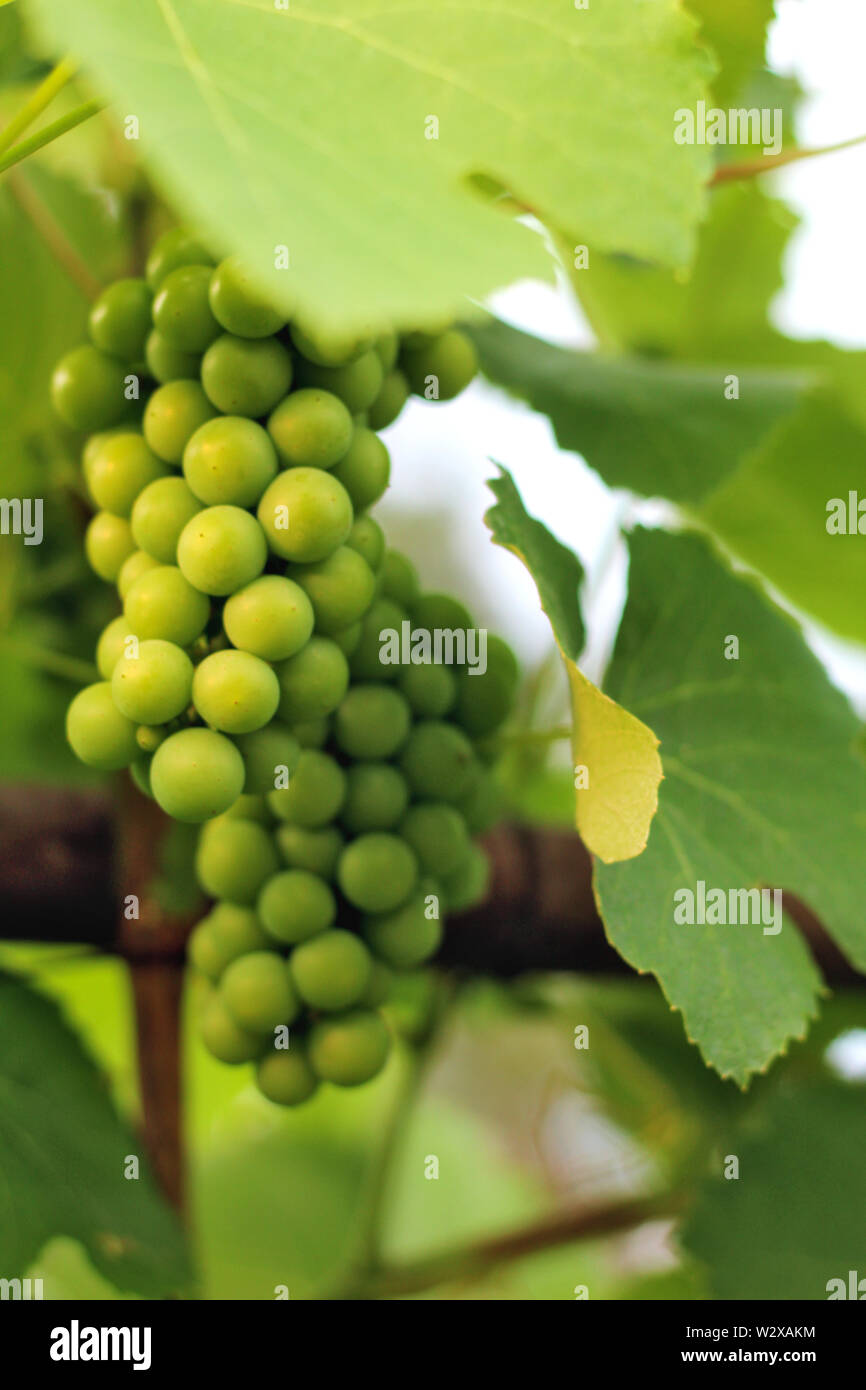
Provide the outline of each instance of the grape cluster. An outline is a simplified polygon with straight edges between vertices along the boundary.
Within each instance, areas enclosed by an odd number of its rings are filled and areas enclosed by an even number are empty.
[[[206,1047],[225,1064],[256,1062],[259,1089],[277,1104],[298,1105],[324,1081],[351,1087],[374,1077],[386,1060],[390,1037],[379,1008],[387,1000],[394,971],[413,971],[439,948],[443,913],[468,907],[485,892],[487,863],[472,837],[496,821],[499,799],[483,741],[508,717],[517,681],[517,665],[507,644],[490,637],[484,675],[459,665],[386,663],[380,658],[383,631],[471,630],[470,613],[449,595],[422,593],[411,561],[390,548],[369,510],[388,486],[389,456],[376,431],[397,415],[409,391],[436,377],[441,399],[458,393],[475,371],[471,343],[458,331],[343,342],[282,318],[258,295],[234,258],[215,266],[199,242],[175,230],[156,243],[143,280],[121,280],[103,292],[90,314],[90,343],[66,355],[53,374],[54,405],[67,425],[90,433],[82,454],[83,481],[96,510],[86,535],[86,552],[97,575],[116,585],[123,610],[103,631],[95,654],[101,681],[80,691],[68,709],[67,738],[81,761],[103,770],[129,769],[138,787],[176,820],[202,824],[195,863],[200,885],[216,903],[191,936],[189,958],[209,983],[201,1030]],[[126,400],[129,379],[145,383],[137,409]]]

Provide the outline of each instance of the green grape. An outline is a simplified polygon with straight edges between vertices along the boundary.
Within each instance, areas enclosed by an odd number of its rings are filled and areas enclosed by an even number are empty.
[[[264,827],[249,820],[227,818],[221,816],[205,823],[200,834],[196,854],[195,868],[199,884],[209,896],[245,906],[254,905],[262,886],[278,869],[279,861],[270,833]]]
[[[400,361],[412,391],[425,399],[452,400],[472,381],[478,370],[477,353],[471,340],[461,330],[451,328],[416,350],[403,348]]]
[[[154,725],[165,723],[179,715],[189,705],[193,674],[192,662],[179,646],[161,639],[149,639],[139,643],[131,653],[122,653],[114,668],[112,676],[112,695],[117,708],[129,719],[141,724]]]
[[[162,280],[154,298],[152,314],[154,326],[170,344],[188,353],[203,353],[220,333],[220,326],[211,312],[208,295],[211,272],[207,266],[186,264],[170,271]]]
[[[124,599],[132,585],[141,575],[159,566],[159,561],[143,550],[134,550],[124,562],[118,574],[116,583],[119,596]]]
[[[406,741],[411,726],[411,715],[407,700],[398,692],[388,685],[366,684],[351,688],[335,712],[335,739],[341,750],[356,759],[385,759],[394,755]]]
[[[286,319],[270,305],[250,278],[239,257],[233,256],[221,262],[212,273],[209,294],[211,310],[221,327],[228,332],[243,338],[256,339],[273,335],[283,327]]]
[[[305,721],[295,722],[292,727],[292,731],[302,748],[323,748],[330,738],[331,728],[331,721],[326,715],[322,717]]]
[[[340,818],[350,832],[357,834],[369,831],[390,829],[398,823],[406,810],[409,800],[409,791],[405,779],[398,770],[383,762],[370,762],[350,766],[346,772],[346,796]]]
[[[302,566],[291,566],[287,573],[306,593],[312,605],[317,631],[327,636],[334,636],[357,622],[373,601],[375,578],[368,564],[358,552],[344,544],[322,561]]]
[[[198,377],[201,359],[199,354],[185,352],[173,346],[156,330],[152,330],[148,336],[145,346],[145,360],[149,373],[154,379],[163,384],[181,379],[191,380]]]
[[[509,645],[500,637],[494,634],[489,634],[487,642],[487,669],[496,671],[498,675],[514,689],[519,683],[520,671],[517,657]]]
[[[146,486],[139,494],[132,508],[131,523],[133,537],[140,550],[156,564],[173,565],[176,561],[179,538],[185,526],[201,509],[201,505],[182,478],[174,476],[160,478]]]
[[[408,382],[402,371],[395,369],[387,371],[384,376],[381,388],[376,398],[368,408],[368,424],[373,430],[380,431],[386,428],[398,418],[403,409],[410,394]]]
[[[149,799],[154,800],[150,780],[150,766],[152,759],[148,756],[136,758],[129,766],[129,773],[132,781],[139,791]]]
[[[493,733],[505,722],[511,712],[514,701],[514,688],[510,681],[498,670],[489,667],[485,672],[467,670],[459,671],[457,678],[457,700],[453,718],[473,737],[479,737]]]
[[[243,790],[244,768],[241,756],[234,744],[222,734],[204,728],[189,728],[170,735],[157,749],[151,765],[151,786],[155,800],[167,814],[182,822],[199,823],[221,814],[231,806]]]
[[[292,342],[297,351],[308,361],[316,365],[326,367],[338,367],[354,360],[369,348],[371,340],[360,335],[325,331],[321,327],[311,328],[294,321],[290,326],[290,333]]]
[[[147,403],[143,419],[144,436],[154,453],[171,464],[180,464],[189,441],[200,428],[213,419],[215,413],[198,380],[171,380],[155,390]]]
[[[373,832],[359,836],[343,850],[338,865],[337,880],[344,895],[352,905],[366,912],[386,912],[398,907],[408,898],[416,884],[418,872],[418,862],[413,850],[398,836],[383,832]]]
[[[203,631],[210,615],[210,605],[208,599],[190,584],[176,566],[160,566],[143,574],[131,585],[124,598],[124,613],[133,632],[143,639],[162,638],[185,647],[190,645]]]
[[[350,412],[339,398],[325,390],[303,389],[294,391],[279,404],[268,419],[268,430],[284,466],[329,469],[345,455],[352,439],[353,426]]]
[[[278,777],[291,776],[298,764],[301,753],[301,747],[297,739],[290,730],[281,724],[275,722],[253,732],[239,735],[235,741],[243,759],[246,772],[245,788],[247,792],[264,793],[274,790]]]
[[[399,353],[400,341],[397,332],[389,332],[380,336],[374,343],[374,349],[378,356],[384,373],[390,372],[394,367]]]
[[[104,443],[116,434],[123,432],[118,426],[112,429],[100,431],[89,435],[83,447],[81,457],[82,470],[89,499],[93,502],[93,496],[90,481],[90,474],[94,463]]]
[[[484,852],[476,845],[472,843],[468,854],[455,870],[443,877],[442,884],[448,911],[455,913],[463,911],[475,905],[484,899],[488,889],[490,877],[490,864]]]
[[[323,637],[312,637],[302,650],[276,667],[276,673],[281,693],[279,707],[280,718],[291,724],[319,718],[332,712],[343,698],[349,686],[349,670],[346,658],[335,642]]]
[[[330,881],[335,877],[337,862],[345,842],[340,832],[332,825],[322,829],[311,829],[289,824],[280,824],[275,831],[276,844],[284,862],[291,868],[303,869]]]
[[[73,699],[68,709],[66,719],[66,737],[73,751],[82,763],[103,771],[114,771],[128,766],[138,754],[134,724],[117,709],[112,698],[112,686],[107,680],[85,687]]]
[[[123,654],[126,646],[127,638],[131,635],[129,623],[125,615],[121,614],[112,620],[104,629],[98,640],[96,650],[96,662],[100,675],[109,682],[115,666]]]
[[[265,950],[250,953],[235,960],[227,968],[220,981],[219,994],[230,1015],[240,1027],[253,1034],[270,1034],[277,1027],[294,1022],[301,1005],[284,958],[273,951]]]
[[[272,819],[267,807],[264,796],[260,794],[249,794],[245,792],[223,814],[224,819],[233,819],[250,820],[270,828]],[[236,739],[236,745],[240,741]],[[245,737],[255,737],[251,735]]]
[[[203,245],[182,228],[173,228],[162,235],[156,242],[147,259],[146,268],[146,281],[151,290],[156,292],[168,274],[179,267],[188,265],[205,266],[213,264],[211,256]]]
[[[365,560],[374,574],[381,569],[385,553],[385,540],[383,530],[376,521],[368,515],[357,517],[353,524],[345,544],[358,552]]]
[[[390,475],[390,457],[387,449],[375,431],[362,427],[356,427],[348,448],[333,470],[333,476],[340,481],[348,493],[355,511],[363,511],[381,498],[388,486]]]
[[[320,469],[296,467],[279,474],[266,490],[258,505],[257,514],[272,551],[283,558],[298,563],[312,563],[324,559],[345,542],[350,532],[354,516],[351,501],[345,489],[334,477]]]
[[[165,731],[160,727],[141,725],[136,730],[136,741],[139,748],[147,754],[152,754],[160,745],[166,736]]]
[[[229,595],[255,580],[263,569],[267,559],[267,545],[262,528],[250,513],[236,506],[220,505],[204,509],[189,521],[181,533],[177,548],[178,566],[188,582],[203,593],[218,596]]]
[[[297,944],[331,927],[337,915],[337,904],[333,893],[324,880],[308,870],[292,868],[274,873],[263,885],[257,899],[258,915],[266,931],[280,943]]]
[[[414,795],[419,798],[455,802],[468,793],[478,770],[472,745],[460,729],[443,721],[428,720],[416,723],[410,733],[401,756],[401,765]]]
[[[296,582],[276,575],[264,575],[233,594],[226,602],[223,612],[223,623],[226,634],[234,646],[269,661],[283,661],[301,651],[306,645],[313,631],[314,621],[313,607],[306,593]]]
[[[447,666],[430,664],[426,665],[421,664],[401,667],[397,683],[400,691],[406,699],[414,715],[422,718],[441,719],[453,706],[457,697],[457,682],[454,674]]]
[[[115,583],[125,562],[136,549],[129,522],[124,518],[103,511],[97,513],[89,522],[85,535],[85,554],[91,567],[98,577],[109,583]]]
[[[458,600],[446,594],[432,592],[423,594],[415,600],[412,609],[413,626],[431,631],[438,630],[445,631],[450,630],[467,631],[473,627],[473,620],[467,608]]]
[[[54,408],[64,423],[74,430],[96,431],[103,430],[119,422],[127,413],[128,403],[125,396],[126,374],[123,364],[92,346],[85,345],[74,349],[65,355],[54,370],[51,382],[51,395]]]
[[[372,952],[392,967],[400,970],[413,969],[433,956],[441,943],[444,925],[438,916],[428,915],[427,897],[436,895],[421,891],[395,911],[366,919],[364,930],[366,939]]]
[[[339,928],[322,932],[296,946],[290,957],[290,970],[295,987],[302,1000],[312,1008],[337,1011],[357,1003],[368,987],[372,968],[372,960],[364,943],[352,933]]]
[[[296,1106],[308,1100],[318,1088],[318,1079],[312,1069],[303,1050],[297,1047],[290,1050],[270,1052],[260,1060],[256,1073],[256,1083],[262,1095],[273,1103],[286,1106]]]
[[[91,308],[88,321],[90,337],[95,346],[106,354],[132,362],[139,362],[144,355],[145,341],[151,327],[151,293],[144,279],[129,278],[118,280],[103,290]]]
[[[351,655],[360,644],[362,629],[360,620],[332,635],[332,639],[346,656]]]
[[[236,1023],[219,994],[215,991],[205,1005],[201,1023],[201,1039],[208,1052],[218,1060],[228,1065],[237,1065],[254,1060],[260,1056],[265,1045],[261,1036],[256,1036],[244,1030]]]
[[[382,634],[396,633],[399,640],[402,623],[407,620],[407,612],[389,599],[376,599],[361,620],[361,639],[351,655],[349,664],[352,677],[358,681],[396,681],[401,669],[399,665],[381,659],[384,640]]]
[[[189,440],[183,454],[183,470],[186,480],[196,497],[209,505],[226,503],[244,507],[254,506],[278,471],[276,452],[267,432],[253,420],[240,416],[220,416],[199,427]]]
[[[299,386],[319,389],[340,399],[352,415],[366,411],[379,394],[383,379],[383,370],[378,354],[372,349],[351,362],[335,368],[321,367],[300,358],[297,370]]]
[[[210,727],[231,734],[247,734],[261,729],[273,718],[280,700],[280,687],[273,669],[259,658],[249,653],[230,649],[216,652],[208,656],[196,667],[192,683],[192,699],[197,711]]]
[[[95,503],[99,508],[116,516],[128,518],[136,499],[143,488],[156,479],[166,476],[167,469],[151,450],[141,434],[130,431],[112,434],[103,442],[90,463],[88,474],[89,487]]]
[[[317,749],[304,749],[287,787],[269,793],[267,800],[270,810],[279,819],[307,829],[317,829],[327,825],[339,814],[345,794],[345,774],[335,759]]]
[[[392,991],[394,982],[394,974],[381,960],[373,958],[370,978],[367,988],[358,1002],[361,1007],[372,1009],[376,1009],[385,1003]]]
[[[421,802],[411,807],[399,827],[400,834],[414,850],[423,871],[436,877],[441,877],[456,869],[468,854],[471,843],[466,822],[459,810],[444,802]]]
[[[269,948],[269,940],[261,926],[253,908],[232,902],[218,902],[197,927],[191,936],[188,952],[193,965],[215,983],[232,961],[252,952]]]
[[[420,585],[416,569],[412,563],[402,552],[387,549],[382,567],[382,595],[401,605],[405,609],[412,610],[420,596]]]
[[[474,780],[470,791],[457,802],[458,808],[465,819],[471,834],[482,834],[488,831],[502,818],[504,798],[501,786],[490,772],[482,769]]]
[[[311,1030],[308,1043],[310,1063],[316,1075],[322,1080],[343,1086],[355,1086],[369,1081],[383,1069],[390,1047],[390,1038],[385,1024],[377,1013],[367,1010],[358,1009],[338,1017],[321,1020]]]
[[[274,337],[252,340],[223,333],[207,350],[201,363],[201,381],[208,398],[223,414],[256,418],[266,416],[288,392],[292,377],[291,357],[283,345]]]

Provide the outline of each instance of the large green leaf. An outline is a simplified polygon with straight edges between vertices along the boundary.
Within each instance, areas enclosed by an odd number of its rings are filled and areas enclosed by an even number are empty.
[[[866,930],[862,912],[864,833],[866,829],[866,773],[851,752],[859,725],[845,698],[831,685],[794,625],[745,582],[734,577],[697,538],[639,531],[633,536],[629,598],[606,686],[612,696],[651,724],[660,738],[665,777],[646,853],[626,865],[597,869],[596,888],[608,933],[615,947],[638,969],[656,974],[671,1004],[682,1012],[688,1034],[718,1071],[743,1083],[805,1031],[815,1010],[820,980],[802,938],[787,920],[778,934],[765,934],[760,925],[677,925],[674,894],[704,881],[708,889],[781,888],[795,893],[812,907],[853,964],[866,967]],[[725,657],[733,636],[739,641],[739,659]]]
[[[79,54],[99,88],[140,121],[142,154],[173,201],[223,248],[242,250],[281,303],[297,302],[320,322],[406,324],[454,312],[468,295],[479,297],[521,275],[544,273],[548,265],[540,240],[479,195],[479,182],[501,186],[551,224],[573,226],[594,246],[682,264],[690,254],[709,164],[707,148],[678,146],[672,139],[674,110],[700,99],[709,64],[676,0],[637,5],[631,0],[607,0],[583,10],[549,0],[514,0],[508,7],[387,7],[374,0],[321,0],[316,4],[242,0],[33,0],[33,8],[57,42]],[[288,246],[293,274],[273,269],[276,246]],[[438,138],[430,138],[430,117],[438,120]]]
[[[167,1297],[189,1288],[191,1275],[181,1234],[173,1215],[156,1191],[141,1154],[141,1144],[116,1116],[103,1079],[54,1004],[10,975],[0,974],[0,1268],[8,1278],[21,1275],[49,1239],[62,1234],[80,1240],[99,1272],[119,1288],[148,1297]],[[140,1157],[141,1173],[137,1179],[124,1176],[128,1154]]]
[[[739,372],[739,399],[725,399],[725,379],[739,369],[733,360],[724,370],[604,357],[554,346],[497,321],[474,330],[484,373],[550,418],[560,447],[580,452],[610,486],[628,488],[645,496],[660,495],[682,503],[700,500],[734,469],[739,459],[797,406],[805,378],[788,372]]]
[[[863,1088],[826,1082],[779,1092],[770,1099],[761,1123],[728,1136],[721,1151],[739,1157],[739,1176],[735,1179],[716,1178],[706,1183],[681,1237],[687,1249],[705,1264],[712,1296],[722,1300],[827,1300],[829,1280],[842,1279],[847,1294],[850,1270],[858,1271],[857,1278],[866,1277],[866,1171],[859,1157],[866,1147],[866,1108]]]

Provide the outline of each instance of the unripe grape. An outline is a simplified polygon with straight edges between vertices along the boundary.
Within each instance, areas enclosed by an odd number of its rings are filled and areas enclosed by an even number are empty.
[[[96,663],[103,680],[110,681],[115,666],[124,652],[127,638],[131,635],[130,625],[125,615],[122,614],[115,618],[105,627],[98,640],[96,650]]]
[[[280,689],[279,713],[281,719],[290,724],[319,718],[335,709],[345,694],[349,684],[349,667],[345,656],[335,642],[323,637],[313,637],[300,652],[277,666],[276,671]]]
[[[193,675],[192,661],[179,646],[161,639],[151,639],[140,642],[133,654],[121,654],[112,672],[112,695],[117,708],[129,719],[141,724],[154,725],[165,723],[179,715],[189,704]]]
[[[184,647],[189,646],[203,631],[210,613],[210,605],[207,598],[190,584],[178,568],[173,566],[160,566],[141,575],[130,587],[124,599],[124,613],[133,632],[143,639],[162,638]]]
[[[368,987],[372,968],[372,962],[368,949],[360,939],[352,933],[341,929],[322,931],[302,942],[292,952],[289,963],[292,979],[302,1000],[312,1008],[333,1011],[341,1010],[357,1003]]]
[[[407,619],[406,611],[389,599],[376,599],[361,620],[361,639],[351,655],[349,665],[352,677],[358,681],[373,681],[380,682],[396,680],[402,668],[397,664],[381,660],[384,639],[383,634],[396,633],[399,641],[402,623]]]
[[[125,369],[121,361],[88,344],[74,349],[65,355],[54,370],[51,383],[52,403],[58,415],[72,429],[90,431],[104,430],[120,421],[127,413],[128,402],[125,397]]]
[[[199,354],[185,352],[173,346],[158,331],[154,330],[148,335],[145,346],[145,361],[150,375],[157,381],[163,384],[181,379],[191,380],[198,377],[201,359]]]
[[[208,295],[211,271],[205,265],[183,265],[171,271],[163,278],[154,298],[152,314],[154,326],[168,342],[185,352],[195,353],[204,352],[222,330],[211,312]]]
[[[458,801],[457,806],[464,818],[471,834],[482,834],[489,830],[502,818],[504,803],[504,794],[501,786],[493,775],[483,768],[474,780],[468,793]]]
[[[151,766],[151,785],[154,797],[163,810],[178,820],[191,823],[199,823],[225,812],[243,791],[244,767],[240,753],[228,738],[209,729],[191,728],[172,734],[156,749]]]
[[[333,469],[333,476],[343,484],[356,512],[363,511],[381,498],[388,486],[390,475],[390,458],[387,448],[374,431],[360,426],[355,428],[351,441],[343,456]]]
[[[458,329],[449,329],[418,350],[403,349],[399,360],[413,392],[429,399],[450,400],[460,393],[476,375],[478,367],[477,354],[471,340]]]
[[[466,670],[459,672],[457,678],[457,702],[453,717],[473,738],[490,734],[501,726],[510,714],[514,700],[514,687],[499,670],[488,668],[485,672]]]
[[[421,802],[411,807],[400,825],[400,834],[414,850],[423,871],[436,877],[441,877],[456,869],[468,854],[471,843],[465,819],[455,807],[443,802]]]
[[[411,723],[411,716],[408,704],[404,697],[390,686],[371,683],[352,687],[338,707],[335,718],[335,738],[340,749],[355,759],[386,759],[394,755],[406,741]]]
[[[103,290],[94,303],[89,314],[88,325],[91,339],[95,346],[106,354],[132,362],[139,362],[144,354],[145,340],[151,328],[151,292],[143,279],[128,278],[118,280]]]
[[[221,262],[212,272],[209,293],[211,311],[224,330],[243,338],[256,339],[276,334],[284,324],[285,319],[265,298],[252,280],[239,257],[233,256]]]
[[[136,549],[129,522],[124,518],[103,511],[97,513],[89,522],[85,535],[85,553],[91,567],[100,578],[109,583],[115,583],[125,562]]]
[[[378,959],[374,958],[367,988],[359,1001],[359,1006],[370,1009],[377,1009],[386,1002],[392,991],[394,983],[394,975],[391,969]]]
[[[301,757],[301,746],[291,731],[282,724],[274,722],[256,731],[237,736],[235,741],[243,759],[246,773],[245,788],[247,792],[264,793],[274,790],[278,775],[292,775]]]
[[[102,444],[91,461],[88,471],[89,487],[95,503],[101,509],[119,517],[129,518],[134,503],[142,489],[156,479],[166,476],[167,469],[151,450],[141,434],[131,431],[113,433]]]
[[[207,350],[201,363],[201,381],[208,398],[223,414],[259,418],[267,415],[288,392],[292,375],[291,358],[283,345],[274,337],[251,340],[224,333]]]
[[[187,265],[207,266],[212,264],[212,259],[202,243],[181,228],[172,228],[158,239],[147,258],[146,269],[146,281],[152,292],[158,289],[168,274],[179,267]]]
[[[207,422],[213,420],[215,413],[198,380],[172,380],[155,390],[146,406],[143,419],[144,436],[153,452],[168,463],[180,465],[186,446],[195,433]]]
[[[256,1082],[260,1091],[267,1099],[276,1104],[290,1106],[299,1105],[311,1097],[317,1089],[319,1083],[302,1048],[296,1046],[288,1050],[270,1052],[263,1057],[257,1067]]]
[[[467,794],[479,769],[472,746],[461,730],[446,722],[429,720],[416,723],[410,733],[402,753],[400,765],[415,796],[426,799],[453,802]]]
[[[179,538],[185,526],[201,509],[201,505],[182,478],[174,476],[160,478],[146,486],[139,494],[132,508],[131,523],[132,533],[137,545],[156,564],[175,565]],[[124,592],[118,582],[119,592]]]
[[[396,368],[386,372],[378,395],[368,408],[368,424],[373,430],[380,431],[385,429],[397,419],[402,411],[410,394],[408,382],[403,372]]]
[[[373,572],[377,573],[381,567],[385,553],[385,540],[383,530],[369,514],[356,518],[346,541],[346,545],[357,551],[365,560]]]
[[[226,900],[230,903],[249,906],[255,903],[262,885],[278,870],[279,860],[269,831],[254,821],[221,817],[204,824],[200,834],[196,854],[196,874],[201,887],[209,896]]]
[[[292,731],[302,748],[324,748],[330,738],[332,722],[326,715],[315,719],[293,722]]]
[[[371,346],[371,339],[358,333],[325,330],[319,326],[313,327],[294,321],[290,326],[290,334],[294,347],[308,362],[325,367],[338,367],[356,359]]]
[[[458,600],[447,594],[432,592],[423,594],[415,600],[412,609],[413,626],[431,631],[440,630],[445,631],[450,630],[467,631],[473,627],[473,620],[467,608]]]
[[[364,930],[366,939],[372,952],[391,966],[400,970],[413,969],[434,955],[441,942],[444,927],[438,916],[428,915],[427,894],[420,891],[395,911],[366,919]]]
[[[313,632],[314,614],[310,600],[302,588],[292,580],[274,575],[265,575],[233,594],[226,603],[223,612],[223,622],[226,633],[233,645],[269,661],[283,661],[302,650]]]
[[[152,800],[154,799],[150,783],[150,764],[152,759],[148,756],[136,758],[129,766],[129,772],[132,782],[142,794]]]
[[[345,897],[356,907],[366,912],[387,912],[401,905],[411,894],[418,876],[418,861],[412,849],[398,836],[382,832],[374,832],[360,836],[348,845],[341,855],[337,873],[338,883]]]
[[[262,1037],[246,1031],[237,1024],[217,991],[214,992],[205,1005],[201,1022],[201,1039],[208,1052],[218,1060],[228,1065],[236,1065],[255,1060],[262,1052],[266,1044]]]
[[[353,427],[351,414],[341,399],[325,390],[303,389],[294,391],[279,404],[268,420],[268,430],[284,466],[329,469],[345,455],[352,439]]]
[[[299,386],[327,391],[341,400],[351,415],[366,411],[379,394],[383,379],[383,369],[378,354],[372,349],[351,362],[335,368],[321,367],[300,358],[297,373]]]
[[[377,338],[373,346],[379,358],[384,372],[388,372],[392,370],[396,363],[400,347],[400,341],[397,333],[392,331],[384,334]]]
[[[264,795],[245,792],[222,814],[225,819],[234,819],[249,820],[265,826],[270,830],[272,818],[266,804]],[[236,745],[240,741],[235,739]],[[255,737],[251,735],[245,737]]]
[[[230,902],[219,902],[197,926],[190,940],[189,956],[194,966],[213,981],[217,981],[231,961],[252,952],[270,948],[270,944],[253,908]]]
[[[345,774],[333,758],[315,749],[304,749],[288,786],[270,793],[267,799],[269,808],[277,818],[309,829],[316,829],[327,825],[339,813],[345,794]]]
[[[426,665],[411,665],[400,668],[397,684],[400,691],[407,700],[413,713],[420,718],[440,719],[452,709],[457,698],[457,681],[453,672],[447,666],[430,664]]]
[[[320,1020],[311,1031],[308,1044],[308,1054],[312,1068],[319,1078],[337,1085],[350,1086],[363,1084],[373,1078],[384,1066],[390,1047],[390,1040],[387,1028],[378,1014],[368,1010],[358,1009],[338,1017]]]
[[[271,937],[283,944],[296,944],[327,930],[334,922],[337,912],[337,904],[334,895],[322,878],[306,870],[288,869],[273,874],[262,886],[257,901],[257,911],[262,924]]]
[[[358,552],[347,545],[339,546],[327,559],[312,564],[291,566],[287,573],[305,591],[313,607],[316,629],[324,635],[333,636],[357,622],[372,602],[375,586],[375,578],[368,564]]]
[[[370,831],[391,829],[400,821],[406,810],[409,800],[409,790],[405,779],[397,769],[384,762],[368,762],[350,766],[346,772],[347,783],[346,796],[341,812],[341,821],[354,835]]]
[[[124,600],[130,588],[141,575],[159,566],[160,562],[151,555],[142,550],[135,550],[124,561],[118,574],[116,583],[119,596]]]
[[[286,865],[292,868],[304,869],[325,879],[332,880],[336,872],[337,861],[346,841],[333,825],[320,829],[310,829],[286,823],[279,825],[274,833],[277,847]]]
[[[468,853],[455,870],[442,878],[446,909],[450,912],[461,912],[475,905],[484,899],[488,889],[490,877],[490,866],[487,857],[478,845],[472,844]]]
[[[113,771],[128,766],[138,754],[134,724],[120,713],[114,704],[110,682],[94,683],[78,692],[68,708],[66,719],[66,735],[69,743],[79,760],[87,765],[103,771]]]
[[[278,471],[277,456],[270,438],[264,429],[253,420],[240,416],[221,416],[202,425],[190,438],[183,453],[183,473],[192,491],[201,501],[211,505],[225,503],[245,507],[254,506]]]
[[[417,572],[411,561],[401,552],[388,548],[382,566],[382,595],[411,611],[420,597],[420,584]]]
[[[278,1026],[290,1024],[297,1016],[301,1005],[284,959],[274,951],[257,951],[238,958],[228,966],[220,981],[219,994],[227,1010],[238,1026],[253,1034],[269,1034]]]
[[[279,474],[264,492],[256,513],[273,552],[285,559],[304,564],[323,560],[347,540],[354,518],[351,501],[343,485],[330,474],[318,468],[296,467]]]
[[[203,509],[186,525],[180,536],[177,549],[178,565],[188,582],[203,593],[219,596],[229,595],[253,581],[262,571],[267,559],[267,544],[261,527],[249,513],[236,506],[221,505]]]
[[[348,627],[333,633],[331,640],[335,642],[342,652],[347,656],[351,655],[360,644],[362,633],[361,622],[357,621]]]
[[[164,728],[156,726],[140,725],[136,730],[136,741],[139,748],[147,754],[153,754],[167,736]]]
[[[213,728],[231,734],[247,734],[262,728],[273,718],[280,700],[280,687],[275,673],[267,663],[249,653],[235,650],[222,650],[208,656],[196,667],[192,683],[192,701],[203,720]]]

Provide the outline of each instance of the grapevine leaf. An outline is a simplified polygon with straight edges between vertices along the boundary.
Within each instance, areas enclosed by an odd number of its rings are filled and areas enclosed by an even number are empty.
[[[862,843],[866,820],[866,775],[852,752],[859,725],[845,698],[831,685],[794,625],[747,583],[734,577],[698,538],[639,531],[632,538],[630,593],[606,687],[640,717],[651,719],[661,741],[665,780],[646,852],[632,864],[596,870],[596,891],[611,942],[637,969],[655,973],[672,1005],[683,1013],[687,1033],[718,1072],[743,1084],[806,1031],[821,983],[805,943],[788,920],[775,935],[759,925],[687,925],[674,922],[677,890],[721,890],[785,889],[807,902],[855,966],[866,966],[866,933],[862,912]],[[772,898],[761,906],[771,915]]]
[[[866,1171],[856,1159],[866,1148],[866,1113],[862,1087],[824,1081],[772,1095],[763,1109],[761,1127],[752,1126],[725,1139],[725,1151],[736,1154],[740,1164],[738,1181],[716,1178],[705,1183],[682,1233],[683,1244],[706,1266],[711,1298],[739,1300],[822,1300],[840,1289],[828,1281],[842,1279],[845,1297],[863,1298],[860,1291],[850,1292],[849,1270],[863,1271],[863,1252],[866,1247]]]
[[[701,38],[708,43],[719,61],[719,69],[713,84],[715,98],[722,107],[737,98],[747,80],[763,63],[767,27],[774,16],[774,0],[736,0],[720,6],[716,0],[687,0],[687,8],[701,21]]]
[[[572,750],[576,773],[575,824],[586,846],[606,863],[627,859],[643,852],[657,804],[661,767],[654,732],[604,694],[583,675],[576,664],[585,637],[577,592],[584,573],[578,559],[537,520],[527,513],[512,477],[502,468],[500,478],[489,483],[498,501],[485,516],[494,541],[518,555],[532,575],[565,663],[570,686],[573,718]]]
[[[242,252],[279,302],[327,324],[411,325],[459,311],[467,294],[478,298],[520,276],[550,273],[541,240],[479,193],[482,186],[502,187],[546,222],[576,227],[592,246],[684,265],[693,251],[694,227],[703,212],[710,153],[705,147],[675,144],[672,113],[701,99],[711,61],[695,40],[696,22],[673,0],[644,5],[615,0],[583,9],[535,0],[514,0],[507,8],[451,5],[446,20],[440,6],[387,7],[378,0],[318,0],[317,4],[245,0],[34,0],[34,9],[56,41],[79,55],[99,88],[139,122],[142,155],[170,199],[221,248]],[[287,246],[293,274],[274,269],[275,247]],[[435,255],[431,254],[431,217],[435,223]]]
[[[726,369],[608,358],[551,345],[500,322],[490,322],[474,330],[484,373],[549,417],[561,448],[580,452],[610,486],[628,488],[644,496],[660,495],[679,502],[697,502],[726,477],[749,449],[754,448],[773,426],[796,408],[806,377],[794,373],[741,371],[732,363]],[[726,376],[737,371],[740,399],[726,399]]]
[[[0,974],[0,1267],[8,1277],[20,1276],[50,1238],[61,1235],[80,1240],[98,1271],[120,1289],[153,1298],[171,1296],[189,1288],[191,1276],[181,1233],[173,1216],[157,1192],[142,1157],[137,1181],[124,1176],[129,1155],[141,1156],[141,1145],[115,1113],[102,1078],[55,1004],[9,974]]]

